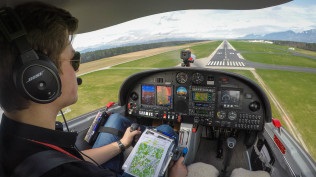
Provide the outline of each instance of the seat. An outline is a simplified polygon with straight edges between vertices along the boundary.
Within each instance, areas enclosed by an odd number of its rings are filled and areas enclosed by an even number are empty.
[[[241,168],[237,168],[233,170],[230,177],[271,177],[269,173],[265,171],[252,171]]]
[[[218,177],[219,173],[219,171],[213,166],[212,165],[200,162],[196,162],[196,163],[191,164],[187,167],[188,169],[188,173],[187,177]]]

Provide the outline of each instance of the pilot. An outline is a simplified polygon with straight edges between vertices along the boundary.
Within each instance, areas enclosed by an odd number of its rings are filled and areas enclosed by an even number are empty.
[[[71,42],[79,21],[65,10],[46,4],[38,2],[33,2],[16,6],[13,10],[24,26],[27,35],[8,35],[3,32],[3,26],[0,27],[0,104],[4,112],[2,116],[0,132],[0,162],[6,176],[74,176],[78,177],[107,176],[118,176],[122,175],[106,168],[102,168],[94,163],[102,164],[121,153],[121,143],[126,148],[130,146],[134,137],[140,134],[140,130],[130,131],[130,127],[127,128],[122,138],[106,145],[82,151],[78,150],[75,145],[77,133],[59,131],[55,130],[56,118],[59,110],[77,102],[77,87],[76,72],[78,68],[78,63]],[[169,169],[169,176],[180,177],[187,175],[187,169],[181,158]],[[11,21],[10,14],[2,17],[14,25],[15,21]],[[46,81],[30,85],[38,79]],[[18,29],[8,27],[14,31]],[[5,11],[1,10],[1,15]],[[31,46],[31,51],[27,46]],[[21,79],[25,76],[25,80]]]

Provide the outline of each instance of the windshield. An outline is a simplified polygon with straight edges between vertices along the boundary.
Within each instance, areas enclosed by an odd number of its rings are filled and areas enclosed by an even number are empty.
[[[261,86],[269,96],[273,113],[273,117],[281,120],[282,124],[302,145],[316,160],[316,138],[315,133],[316,119],[316,93],[314,89],[316,85],[316,2],[311,0],[295,1],[285,4],[269,8],[254,10],[189,10],[163,13],[137,19],[107,28],[91,32],[76,35],[73,45],[76,50],[81,52],[82,62],[78,74],[83,80],[83,84],[79,88],[79,99],[76,104],[68,107],[63,110],[68,120],[103,107],[110,101],[118,102],[118,92],[121,84],[127,77],[137,72],[152,69],[180,66],[182,61],[180,54],[181,50],[190,49],[191,53],[195,55],[195,60],[208,61],[202,67],[224,70],[238,73],[250,78]],[[237,55],[239,59],[234,59],[231,55]],[[58,120],[62,120],[59,115]]]

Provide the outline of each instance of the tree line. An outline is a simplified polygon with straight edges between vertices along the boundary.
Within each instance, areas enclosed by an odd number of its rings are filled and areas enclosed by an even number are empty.
[[[172,46],[186,44],[186,43],[199,42],[200,40],[198,41],[180,41],[166,42],[154,43],[137,45],[120,47],[107,49],[99,50],[92,51],[84,53],[81,54],[81,63],[83,63],[101,59],[114,56],[128,53],[133,52],[150,49],[161,47]]]
[[[272,41],[274,44],[288,46],[292,47],[297,48],[313,51],[316,51],[316,43],[306,43],[302,42],[286,41]]]

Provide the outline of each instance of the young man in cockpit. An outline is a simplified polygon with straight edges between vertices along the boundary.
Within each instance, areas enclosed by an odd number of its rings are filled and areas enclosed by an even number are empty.
[[[126,129],[124,136],[119,140],[106,145],[80,152],[74,145],[78,134],[74,132],[64,132],[55,130],[55,123],[58,112],[63,108],[75,103],[77,99],[77,87],[76,72],[79,68],[74,49],[71,44],[72,37],[77,28],[78,20],[68,12],[50,5],[34,2],[17,6],[13,9],[22,23],[27,33],[18,36],[5,34],[2,29],[0,36],[0,104],[4,112],[1,123],[0,134],[0,159],[5,175],[10,176],[27,176],[34,173],[40,176],[117,176],[121,175],[110,170],[98,167],[90,158],[99,164],[102,164],[121,153],[120,144],[127,148],[132,144],[133,137],[142,133],[138,130],[130,132],[130,127]],[[187,168],[182,164],[183,158],[180,158],[170,170],[169,176],[176,177],[186,176]],[[8,9],[1,9],[2,18],[8,19],[12,25],[11,17],[5,15],[12,15]],[[62,161],[66,158],[66,162],[54,163],[55,158],[63,155]],[[45,170],[50,163],[56,166],[46,172]],[[44,152],[41,156],[36,156],[40,152]],[[44,151],[50,151],[48,156]],[[87,155],[82,157],[81,153]],[[31,51],[27,46],[31,46]]]

